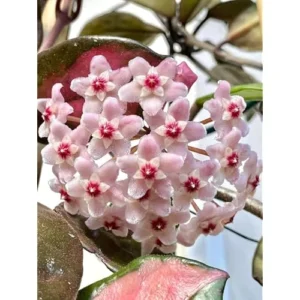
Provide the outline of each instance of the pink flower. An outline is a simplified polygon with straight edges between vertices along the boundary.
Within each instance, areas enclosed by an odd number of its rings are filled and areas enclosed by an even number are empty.
[[[183,83],[190,89],[191,87],[197,79],[198,77],[190,68],[186,62],[181,62],[177,67],[176,77],[175,77],[174,81]]]
[[[193,199],[199,199],[207,201],[213,200],[216,194],[216,188],[208,181],[219,169],[220,165],[216,160],[196,161],[193,156],[191,152],[189,152],[186,158],[183,166],[180,173],[172,176],[172,183],[175,190],[174,198],[174,205],[178,208],[184,210],[189,210],[190,204]]]
[[[141,255],[146,255],[152,253],[153,249],[156,248],[162,252],[166,254],[175,253],[176,249],[176,243],[170,245],[166,245],[162,243],[160,239],[156,237],[152,237],[142,242],[142,251]]]
[[[128,195],[127,190],[128,192],[128,179],[117,182],[117,185],[122,192],[123,198],[126,204],[125,214],[125,218],[128,223],[135,224],[139,223],[146,216],[147,212],[151,212],[159,216],[165,217],[170,214],[171,208],[171,204],[170,199],[164,199],[158,196],[154,191],[149,189],[145,194],[145,195],[138,199],[134,199]]]
[[[140,57],[136,57],[129,62],[129,69],[133,76],[133,81],[121,87],[118,94],[121,101],[126,102],[139,102],[144,111],[149,115],[152,116],[156,115],[166,102],[174,101],[178,97],[187,95],[188,90],[185,84],[178,82],[174,82],[173,80],[176,74],[176,61],[171,58],[166,58],[156,67],[151,66],[147,61]]]
[[[204,126],[200,123],[193,122],[189,121],[189,102],[187,99],[180,97],[171,104],[169,108],[167,114],[163,111],[158,112],[155,116],[150,116],[146,114],[148,113],[143,113],[145,121],[147,122],[150,127],[155,138],[161,147],[167,149],[169,153],[174,153],[180,155],[185,159],[188,147],[189,142],[198,140],[202,138],[206,135],[206,130]]]
[[[119,170],[114,161],[110,160],[100,167],[99,167],[91,160],[80,157],[75,161],[75,168],[78,172],[80,174],[80,178],[75,178],[66,185],[66,187],[68,194],[74,197],[82,198],[87,202],[88,210],[89,214],[93,217],[98,217],[102,215],[108,203],[119,204],[114,202],[114,194],[119,192],[114,186],[118,176]],[[118,197],[119,200],[119,194]]]
[[[120,207],[112,206],[106,208],[102,216],[101,216],[97,218],[91,217],[84,223],[88,226],[87,227],[93,230],[100,229],[98,228],[103,228],[108,231],[111,231],[114,235],[122,237],[126,237],[128,234],[128,225],[126,221],[124,219],[124,208]]]
[[[243,171],[240,175],[237,181],[233,182],[238,192],[237,196],[234,202],[238,208],[243,209],[245,205],[246,200],[248,196],[253,196],[255,192],[257,187],[260,183],[260,175],[262,171],[262,161],[257,159],[257,153],[251,150],[249,158],[245,163]]]
[[[53,165],[53,171],[57,176],[61,182],[65,183],[71,180],[76,171],[74,167],[74,159],[84,152],[86,152],[85,146],[88,142],[89,134],[83,126],[79,126],[72,131],[69,127],[63,124],[56,120],[54,120],[50,126],[49,144],[41,151],[43,162],[47,164]]]
[[[225,224],[229,223],[235,214],[236,210],[234,206],[230,203],[226,203],[224,207],[219,207],[216,203],[212,202],[206,202],[203,207],[203,209],[198,212],[196,216],[192,218],[187,224],[183,224],[179,226],[178,241],[181,244],[185,246],[192,246],[195,242],[199,235],[203,234],[206,235],[216,235],[220,233],[223,229]]]
[[[237,129],[233,127],[232,131],[223,138],[222,143],[218,143],[213,145],[208,146],[206,150],[210,158],[218,160],[221,166],[218,174],[215,178],[214,184],[221,185],[226,178],[230,183],[235,182],[239,177],[240,172],[239,169],[243,161],[244,161],[249,157],[250,149],[249,145],[245,144],[240,144],[239,141],[241,138],[241,132]]]
[[[38,99],[38,110],[42,115],[44,122],[40,126],[38,132],[41,138],[49,136],[50,125],[54,119],[58,120],[62,123],[66,123],[68,114],[73,113],[73,108],[69,104],[64,102],[65,101],[60,91],[62,84],[58,83],[52,87],[52,93],[51,98],[47,99]]]
[[[179,171],[183,164],[183,158],[177,155],[169,153],[161,153],[159,146],[151,134],[141,138],[138,148],[138,155],[129,155],[117,158],[117,164],[122,171],[127,174],[129,179],[128,190],[128,195],[136,199],[143,197],[149,189],[153,189],[159,196],[165,199],[169,199],[173,191],[168,175]]]
[[[151,238],[156,238],[160,240],[162,244],[167,245],[171,245],[177,242],[177,236],[176,225],[184,223],[188,221],[190,217],[190,213],[187,211],[178,211],[173,208],[171,213],[165,217],[161,217],[151,213],[148,213],[146,217],[136,227],[132,237],[135,240],[142,243],[142,249],[143,255],[146,254],[146,248],[144,244]]]
[[[241,118],[246,106],[244,99],[240,96],[230,96],[230,84],[226,81],[219,81],[217,90],[214,95],[214,98],[204,103],[204,108],[208,110],[211,114],[211,118],[215,121],[214,126],[218,134],[218,139],[222,140],[221,139],[230,132],[234,126],[240,130],[243,137],[247,135],[249,131],[249,129],[246,121]]]
[[[127,67],[124,67],[116,70],[112,70],[110,65],[107,61],[105,57],[101,55],[98,55],[93,57],[90,64],[90,73],[87,77],[83,77],[77,78],[72,80],[70,88],[75,92],[85,98],[85,102],[83,108],[83,112],[100,113],[102,109],[102,104],[106,97],[116,97],[118,92],[119,88],[126,83],[131,79],[131,75]],[[126,109],[126,105],[122,104],[122,107],[125,112]]]
[[[100,115],[92,113],[87,113],[83,114],[81,122],[86,127],[93,137],[88,146],[88,152],[92,155],[94,159],[98,159],[104,156],[106,153],[111,152],[116,156],[129,154],[130,150],[130,139],[139,132],[143,125],[143,120],[138,116],[133,115],[125,116],[122,115],[122,109],[117,99],[109,97],[104,101],[102,113]]]
[[[66,189],[65,184],[63,184],[56,178],[49,181],[49,185],[52,191],[57,192],[55,193],[60,193],[61,200],[65,201],[64,202],[64,209],[69,213],[73,215],[80,214],[86,217],[90,216],[89,215],[87,209],[86,203],[80,198],[72,197],[67,193]]]

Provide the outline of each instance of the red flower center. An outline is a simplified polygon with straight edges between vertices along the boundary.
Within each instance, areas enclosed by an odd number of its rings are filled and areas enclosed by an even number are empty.
[[[158,87],[160,83],[160,80],[158,76],[154,74],[151,74],[147,76],[144,83],[146,87],[152,90]]]
[[[111,139],[113,135],[113,133],[117,130],[108,122],[104,123],[106,124],[101,125],[99,129],[100,135],[101,136],[105,138]]]
[[[142,165],[141,172],[142,174],[145,179],[154,179],[155,177],[156,171],[157,173],[157,168],[149,163],[146,163],[143,167]]]
[[[157,246],[161,247],[163,244],[159,239],[156,239],[156,242],[155,242]]]
[[[156,219],[151,221],[152,229],[156,231],[161,231],[166,228],[167,223],[163,218],[159,217]]]
[[[104,225],[107,230],[116,230],[120,228],[121,227],[117,225],[116,221],[112,221],[110,222],[106,221],[105,220]]]
[[[249,183],[253,188],[254,191],[259,184],[260,180],[259,181],[259,176],[257,175],[254,180],[249,182]]]
[[[232,154],[227,157],[227,162],[229,167],[236,167],[238,165],[239,161],[239,157],[237,153],[235,152],[232,153]]]
[[[187,192],[192,193],[198,190],[200,186],[200,180],[197,178],[190,176],[186,182],[184,182],[184,186]]]
[[[50,107],[47,107],[44,112],[43,111],[42,117],[45,122],[49,122],[50,120],[50,118],[52,115],[53,114]]]
[[[71,199],[67,192],[63,189],[60,190],[61,199],[67,202],[71,202]]]
[[[65,143],[62,142],[58,147],[58,148],[57,152],[60,157],[65,160],[67,158],[70,156],[71,156],[70,145],[71,144]]]
[[[231,114],[232,118],[238,118],[240,115],[240,109],[236,103],[231,102],[228,107],[227,109]]]
[[[140,198],[138,198],[138,201],[142,202],[143,201],[148,200],[148,199],[150,196],[150,190],[147,190],[145,194],[145,195]]]
[[[202,230],[204,234],[208,234],[216,228],[216,224],[210,223],[209,224],[206,228],[202,229]]]
[[[89,181],[86,189],[87,193],[92,197],[96,197],[100,195],[101,193],[100,186],[98,182]]]
[[[106,90],[106,88],[107,80],[101,77],[97,77],[97,78],[93,80],[92,85],[93,88],[95,92],[102,92]]]
[[[166,130],[165,135],[166,133],[166,136],[173,138],[177,138],[180,134],[182,131],[178,124],[178,122],[173,122],[171,123],[170,123],[165,126]]]

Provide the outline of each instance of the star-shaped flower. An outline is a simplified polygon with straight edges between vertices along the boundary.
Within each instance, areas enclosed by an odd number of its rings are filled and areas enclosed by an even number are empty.
[[[51,98],[47,99],[46,98],[38,99],[38,107],[37,105],[38,110],[42,115],[44,122],[40,126],[38,131],[40,138],[48,137],[50,130],[50,125],[52,121],[56,119],[62,123],[66,123],[68,115],[73,113],[73,107],[66,103],[60,91],[62,87],[62,84],[58,83],[52,87],[52,91]]]
[[[129,69],[133,76],[133,81],[121,87],[118,94],[121,101],[126,102],[138,102],[146,113],[151,116],[156,115],[166,102],[174,101],[177,97],[186,95],[188,91],[187,86],[180,82],[173,81],[176,75],[176,61],[171,58],[166,58],[156,67],[151,66],[147,61],[140,57],[137,57],[129,62]]]

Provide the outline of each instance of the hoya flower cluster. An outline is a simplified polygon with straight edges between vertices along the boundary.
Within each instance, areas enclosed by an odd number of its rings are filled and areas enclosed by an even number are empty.
[[[51,99],[38,99],[38,108],[44,121],[39,130],[39,136],[48,138],[49,143],[42,151],[43,162],[53,166],[54,179],[50,180],[50,188],[55,192],[60,193],[65,209],[71,214],[81,214],[87,217],[86,225],[91,229],[105,228],[117,236],[126,236],[132,231],[132,238],[142,243],[142,254],[150,253],[155,247],[166,253],[173,252],[177,242],[189,246],[193,244],[199,235],[218,234],[227,223],[231,222],[236,212],[244,207],[246,198],[253,194],[260,180],[261,162],[247,144],[241,143],[240,139],[248,134],[248,125],[242,118],[246,105],[242,97],[230,95],[230,84],[225,81],[220,81],[213,99],[206,102],[204,106],[210,113],[211,119],[218,134],[216,143],[201,150],[201,159],[196,159],[190,149],[188,143],[202,139],[206,136],[206,129],[202,123],[189,121],[189,102],[186,98],[189,84],[187,78],[196,78],[194,74],[185,63],[178,65],[174,59],[168,57],[155,67],[140,57],[133,58],[126,67],[113,70],[104,56],[99,55],[92,58],[90,65],[90,73],[83,77],[73,79],[70,86],[72,90],[84,98],[83,112],[77,127],[73,130],[66,125],[69,115],[73,113],[73,108],[65,102],[61,92],[62,85],[58,83],[53,86]],[[214,200],[217,189],[225,180],[236,188],[238,195],[234,201],[220,206]],[[143,110],[143,117],[126,114],[128,103],[138,103]],[[196,214],[189,211],[196,208]]]

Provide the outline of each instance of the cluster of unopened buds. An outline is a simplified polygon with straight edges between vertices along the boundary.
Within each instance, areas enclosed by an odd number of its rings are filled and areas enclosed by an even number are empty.
[[[174,59],[166,58],[155,68],[140,56],[130,60],[128,66],[113,71],[104,56],[99,55],[92,58],[90,65],[90,74],[72,80],[70,89],[84,98],[83,112],[76,128],[72,130],[65,124],[74,110],[64,99],[61,93],[62,84],[58,83],[53,86],[51,99],[38,99],[38,108],[44,121],[39,128],[39,137],[47,137],[49,144],[41,151],[44,163],[52,165],[55,178],[49,181],[51,190],[60,194],[65,210],[71,214],[80,214],[88,218],[85,224],[92,230],[103,228],[118,236],[124,237],[131,233],[131,237],[142,244],[142,254],[151,253],[155,247],[165,253],[174,252],[177,242],[187,246],[192,246],[199,235],[215,235],[222,231],[225,224],[230,223],[237,212],[244,208],[247,197],[253,195],[259,182],[261,170],[261,162],[247,144],[240,143],[241,138],[248,134],[248,124],[242,119],[246,104],[242,96],[230,96],[230,84],[225,81],[220,81],[213,98],[205,103],[204,107],[209,113],[217,133],[216,143],[203,149],[197,149],[195,155],[201,155],[201,159],[196,159],[191,151],[195,151],[196,147],[190,147],[189,143],[203,139],[206,135],[205,122],[197,122],[189,121],[190,104],[187,99],[188,87],[183,83],[182,66],[178,66]],[[237,190],[237,197],[231,202],[220,205],[214,201],[218,189],[225,181],[229,182]],[[143,117],[126,114],[128,103],[139,103],[143,110]]]

